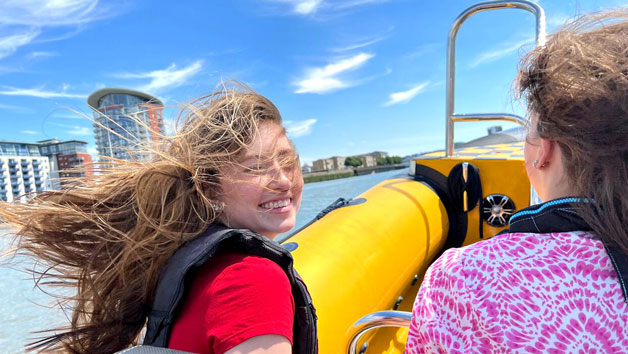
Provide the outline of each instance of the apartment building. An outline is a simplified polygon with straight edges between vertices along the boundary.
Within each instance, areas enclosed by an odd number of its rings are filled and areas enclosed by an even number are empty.
[[[52,184],[52,189],[61,189],[66,183],[63,177],[77,177],[90,176],[94,174],[91,155],[87,151],[87,142],[78,140],[62,141],[55,139],[50,139],[38,142],[40,154],[49,158]],[[81,166],[80,170],[75,169],[77,166]]]
[[[159,141],[165,132],[163,120],[163,104],[159,99],[143,92],[116,88],[105,88],[92,93],[88,98],[88,105],[98,111],[94,113],[94,131],[98,154],[124,160],[145,159],[151,155],[144,149]]]
[[[14,201],[20,196],[26,194],[39,192],[52,189],[52,185],[50,175],[50,166],[48,157],[40,155],[39,144],[33,143],[28,143],[0,141],[0,200],[8,202]]]
[[[317,160],[312,163],[312,172],[330,171],[334,171],[346,169],[345,163],[346,157],[339,156],[335,156],[330,158]]]

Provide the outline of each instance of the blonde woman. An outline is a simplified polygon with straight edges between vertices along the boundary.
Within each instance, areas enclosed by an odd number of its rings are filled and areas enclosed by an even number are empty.
[[[513,215],[507,232],[467,247],[448,250],[429,268],[416,300],[406,350],[409,354],[424,353],[628,353],[628,173],[628,11],[585,16],[557,31],[545,45],[534,50],[524,58],[520,66],[519,90],[527,102],[532,121],[525,142],[525,167],[531,183],[544,203],[527,208]]]
[[[37,349],[79,353],[111,353],[138,343],[141,329],[146,326],[145,344],[201,353],[317,353],[315,317],[309,294],[293,269],[291,255],[271,240],[278,234],[292,229],[300,203],[303,184],[297,155],[282,126],[279,112],[268,99],[243,87],[217,92],[189,106],[183,118],[182,127],[164,148],[153,152],[155,156],[150,162],[117,163],[105,173],[82,181],[69,190],[47,192],[24,204],[1,204],[0,214],[18,226],[19,251],[28,253],[49,266],[41,275],[42,279],[76,289],[75,295],[67,299],[74,306],[70,326],[35,344]]]

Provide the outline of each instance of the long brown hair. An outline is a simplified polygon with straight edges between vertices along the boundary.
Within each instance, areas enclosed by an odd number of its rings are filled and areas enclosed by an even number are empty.
[[[519,92],[526,100],[530,111],[538,114],[538,131],[541,138],[552,140],[558,144],[563,154],[564,166],[568,179],[578,196],[588,199],[579,212],[592,228],[599,238],[607,244],[617,246],[628,256],[628,10],[624,9],[584,16],[566,25],[551,36],[547,43],[528,54],[520,63]]]
[[[217,218],[216,210],[220,169],[236,162],[238,157],[254,139],[260,122],[281,123],[281,117],[276,107],[266,98],[240,85],[219,91],[185,106],[179,118],[181,129],[173,136],[164,136],[166,143],[162,148],[152,148],[152,160],[145,162],[106,161],[101,174],[77,181],[73,187],[67,190],[46,192],[25,203],[0,204],[0,216],[17,226],[18,251],[29,254],[45,264],[44,270],[37,274],[38,281],[76,289],[76,294],[65,298],[73,308],[70,327],[55,330],[55,334],[32,344],[32,348],[80,353],[108,353],[118,351],[136,342],[145,323],[157,278],[164,264],[183,243],[197,236]]]

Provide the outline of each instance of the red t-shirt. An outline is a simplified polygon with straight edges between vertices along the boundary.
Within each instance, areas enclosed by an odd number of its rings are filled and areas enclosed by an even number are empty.
[[[223,255],[203,266],[195,276],[190,288],[186,293],[181,311],[175,321],[168,344],[168,348],[197,353],[222,353],[255,336],[274,334],[284,336],[292,343],[294,312],[294,302],[289,281],[284,271],[274,262],[265,258],[241,254],[232,253]]]

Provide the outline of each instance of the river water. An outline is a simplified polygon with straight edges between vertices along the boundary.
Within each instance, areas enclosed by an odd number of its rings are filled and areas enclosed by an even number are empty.
[[[22,353],[25,344],[38,336],[30,332],[56,327],[67,323],[66,316],[50,298],[41,291],[35,288],[33,278],[23,270],[33,268],[33,261],[19,257],[9,258],[5,254],[0,259],[0,278],[2,282],[0,296],[0,352],[9,354]],[[347,199],[355,197],[381,181],[394,176],[406,173],[407,170],[395,170],[386,172],[362,176],[308,184],[304,186],[301,208],[297,214],[296,229],[306,224],[316,216],[320,211],[340,197]],[[0,253],[12,247],[11,238],[5,235],[9,230],[0,227]],[[285,238],[289,233],[277,237],[279,239]]]

